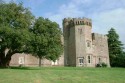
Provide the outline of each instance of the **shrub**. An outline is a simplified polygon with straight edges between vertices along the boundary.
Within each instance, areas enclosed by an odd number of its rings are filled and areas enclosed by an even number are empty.
[[[103,66],[99,63],[95,66],[97,67],[101,67]]]
[[[98,67],[107,67],[107,64],[103,62],[101,63],[99,63],[95,66]]]
[[[101,62],[102,66],[103,67],[107,67],[107,64],[103,62],[102,64]]]

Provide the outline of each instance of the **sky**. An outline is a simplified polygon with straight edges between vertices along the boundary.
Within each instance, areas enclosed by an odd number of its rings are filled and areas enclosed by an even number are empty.
[[[60,26],[62,29],[62,20],[63,18],[72,17],[74,18],[85,17],[92,19],[92,32],[103,34],[107,34],[111,27],[113,27],[119,35],[120,37],[120,42],[121,40],[124,45],[125,43],[125,24],[125,0],[13,0],[15,2],[18,3],[23,1],[24,7],[29,7],[34,16],[38,17],[42,16],[43,17],[48,18],[53,21],[57,22]],[[3,0],[3,1],[7,2],[13,1],[10,0]]]

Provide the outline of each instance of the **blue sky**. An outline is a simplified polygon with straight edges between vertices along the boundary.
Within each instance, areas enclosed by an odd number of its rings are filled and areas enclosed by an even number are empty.
[[[86,17],[91,18],[93,23],[93,27],[92,31],[97,33],[106,34],[108,32],[111,27],[115,28],[117,32],[120,36],[120,40],[125,44],[125,30],[124,32],[125,26],[125,0],[12,0],[16,2],[16,3],[23,2],[25,7],[29,7],[33,14],[37,17],[41,16],[47,18],[51,19],[49,20],[56,21],[62,28],[62,19],[66,17],[71,17],[75,18],[80,17]],[[3,0],[7,2],[12,1],[10,0]]]

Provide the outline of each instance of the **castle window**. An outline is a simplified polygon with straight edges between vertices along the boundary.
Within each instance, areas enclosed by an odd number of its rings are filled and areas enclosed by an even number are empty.
[[[24,57],[19,57],[19,63],[20,65],[24,64]]]
[[[81,58],[78,58],[79,64],[81,67],[83,65],[84,61],[83,57],[79,57]]]
[[[91,63],[91,59],[89,54],[88,59],[88,63]]]
[[[101,63],[101,58],[99,56],[99,63]]]
[[[79,63],[83,63],[83,59],[79,59]]]
[[[91,47],[91,41],[88,40],[87,43],[87,47]]]

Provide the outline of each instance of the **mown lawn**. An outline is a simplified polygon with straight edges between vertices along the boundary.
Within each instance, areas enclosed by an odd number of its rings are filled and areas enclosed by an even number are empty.
[[[123,68],[88,68],[72,67],[40,67],[42,68],[35,67],[27,67],[23,68],[14,67],[7,69],[0,69],[0,83],[125,83],[125,69]]]

